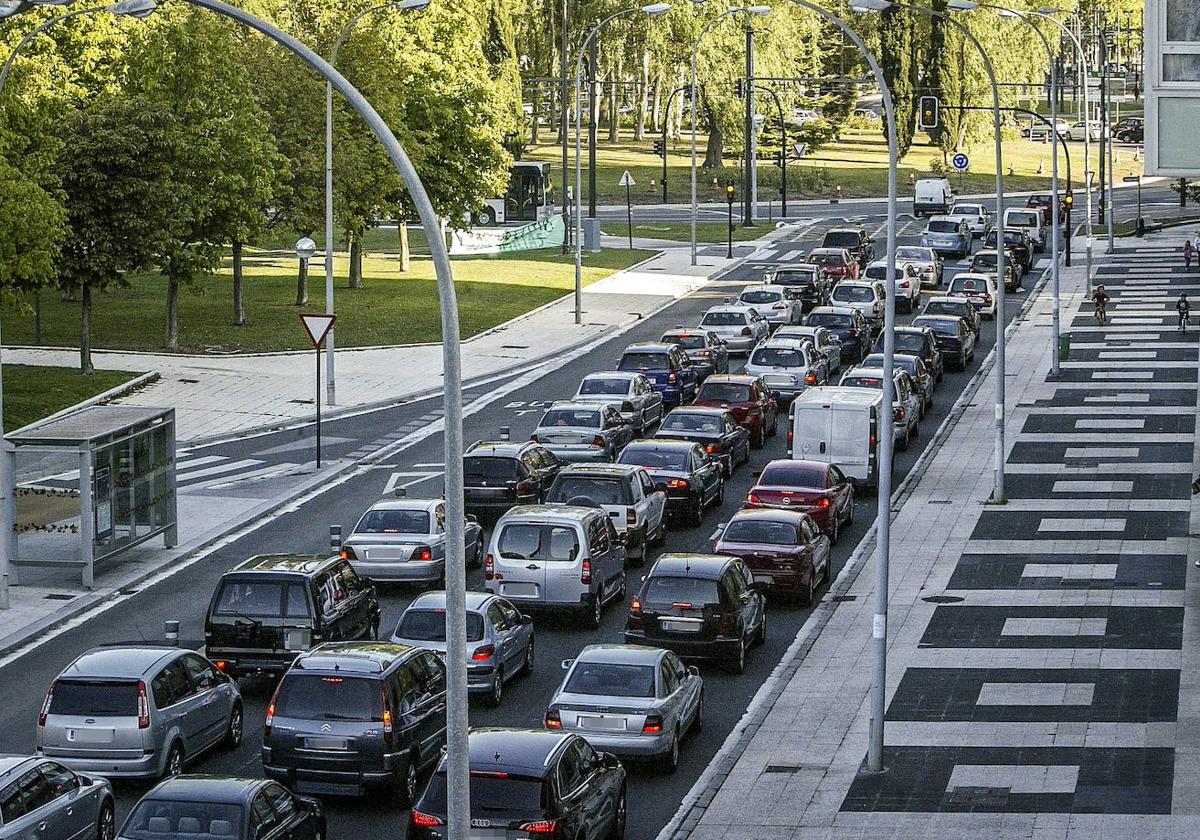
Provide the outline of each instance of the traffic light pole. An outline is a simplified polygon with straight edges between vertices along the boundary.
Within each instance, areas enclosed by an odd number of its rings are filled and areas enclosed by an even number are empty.
[[[667,153],[667,134],[670,120],[664,119],[661,134],[661,140],[656,141],[659,146],[657,152],[662,160],[662,176],[661,180],[662,190],[662,203],[666,204],[668,200],[668,193],[667,184],[668,176]],[[676,94],[688,92],[688,86],[684,85],[673,90],[669,95],[664,113],[669,114]]]
[[[745,51],[746,71],[744,91],[745,97],[744,128],[744,167],[743,200],[743,225],[747,227],[753,226],[752,185],[754,162],[753,137],[754,133],[753,118],[754,114],[753,95],[754,66],[755,62],[754,51],[754,30],[752,26],[747,25],[745,31]]]
[[[785,114],[780,97],[774,89],[759,85],[757,87],[772,96],[779,112],[781,129],[781,146],[780,157],[781,179],[781,217],[786,217],[788,212],[787,201],[787,162],[788,148],[786,122]]]

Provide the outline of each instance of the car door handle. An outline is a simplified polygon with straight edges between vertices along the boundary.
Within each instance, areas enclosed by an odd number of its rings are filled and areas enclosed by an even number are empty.
[[[40,831],[44,831],[48,828],[48,823],[44,821],[38,825],[38,830]]]
[[[819,448],[819,452],[823,454],[826,452],[826,442],[822,441],[820,444]]]
[[[535,564],[530,564],[526,566],[527,571],[528,570],[537,570],[542,568]]]

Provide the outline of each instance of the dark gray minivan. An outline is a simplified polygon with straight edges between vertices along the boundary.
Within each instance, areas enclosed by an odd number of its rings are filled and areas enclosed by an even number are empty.
[[[399,807],[408,807],[416,796],[419,772],[439,759],[446,731],[446,676],[443,661],[431,650],[403,644],[353,642],[325,644],[298,657],[282,678],[268,706],[261,754],[265,775],[283,783],[296,792],[317,795],[360,795],[379,788],[391,794]]]

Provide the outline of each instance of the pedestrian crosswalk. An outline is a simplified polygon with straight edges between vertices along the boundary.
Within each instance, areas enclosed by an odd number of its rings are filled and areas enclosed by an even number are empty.
[[[176,471],[176,491],[221,490],[244,486],[263,481],[300,469],[303,465],[290,462],[269,463],[257,458],[237,458],[214,455],[192,455],[183,451],[177,456]],[[79,470],[72,470],[21,482],[22,487],[39,489],[72,490],[78,488]]]

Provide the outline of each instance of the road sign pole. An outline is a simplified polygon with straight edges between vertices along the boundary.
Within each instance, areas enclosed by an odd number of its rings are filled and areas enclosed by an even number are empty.
[[[316,364],[315,425],[315,467],[319,470],[321,466],[321,355],[322,347],[330,333],[336,319],[336,315],[322,313],[303,313],[298,316],[309,337],[315,352]]]
[[[319,344],[315,349],[316,369],[316,422],[315,426],[316,432],[315,440],[316,450],[316,469],[320,470],[321,464],[321,354],[321,348]]]
[[[625,186],[626,192],[628,235],[629,247],[632,251],[633,248],[632,226],[631,203],[631,188],[630,183],[627,182]]]

